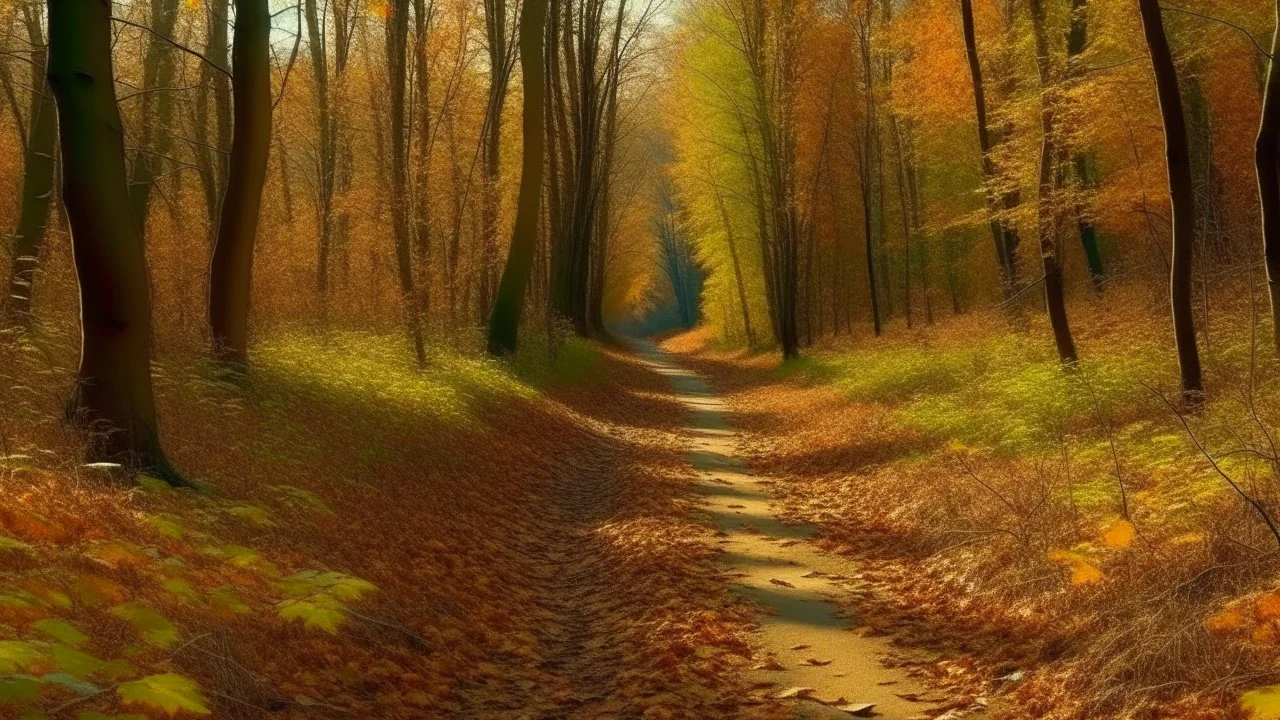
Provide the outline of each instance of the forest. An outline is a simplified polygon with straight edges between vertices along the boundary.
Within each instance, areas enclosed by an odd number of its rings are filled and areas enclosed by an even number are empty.
[[[839,719],[1280,720],[1280,3],[1275,0],[0,0],[0,599],[0,719],[327,718],[518,720]]]

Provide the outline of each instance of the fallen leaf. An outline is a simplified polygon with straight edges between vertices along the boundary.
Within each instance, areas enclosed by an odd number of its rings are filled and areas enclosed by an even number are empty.
[[[790,588],[794,588],[794,585],[786,581],[775,578],[770,578],[769,582],[775,585]]]
[[[775,695],[774,699],[785,699],[807,697],[815,691],[813,687],[796,686],[787,689]]]

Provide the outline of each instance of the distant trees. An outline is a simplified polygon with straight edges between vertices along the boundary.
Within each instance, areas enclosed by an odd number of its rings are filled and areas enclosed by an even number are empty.
[[[698,269],[693,257],[693,249],[681,222],[681,211],[673,188],[669,182],[659,182],[657,190],[657,212],[654,222],[654,233],[659,243],[662,268],[671,287],[676,304],[676,308],[681,327],[692,328],[698,320],[698,291],[701,283]]]
[[[138,97],[141,105],[138,147],[132,157],[129,187],[134,216],[138,219],[139,229],[145,238],[152,189],[157,178],[163,174],[172,151],[171,127],[174,113],[173,87],[175,74],[174,50],[171,44],[178,17],[179,0],[150,0],[150,25],[143,62],[143,94]]]
[[[58,108],[63,164],[63,195],[71,228],[72,246],[80,292],[82,349],[75,393],[68,408],[76,421],[90,436],[90,459],[119,462],[178,484],[184,482],[169,464],[160,442],[150,370],[151,305],[141,236],[129,202],[121,120],[116,100],[112,61],[111,4],[97,0],[49,0],[48,5],[49,45],[49,80]]]

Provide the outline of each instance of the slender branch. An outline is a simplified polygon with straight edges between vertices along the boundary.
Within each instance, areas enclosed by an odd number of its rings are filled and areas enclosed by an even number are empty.
[[[211,61],[208,57],[201,53],[177,42],[147,26],[117,17],[110,18],[115,22],[144,30],[159,39],[167,43],[176,49],[191,55],[199,59],[214,69],[230,78],[232,77],[230,71]]]
[[[1236,30],[1245,36],[1253,45],[1259,53],[1270,60],[1274,59],[1271,54],[1267,52],[1248,30],[1238,25],[1226,20],[1187,9],[1173,6],[1166,6],[1160,8],[1165,11],[1172,11],[1182,13],[1221,24],[1228,27]]]

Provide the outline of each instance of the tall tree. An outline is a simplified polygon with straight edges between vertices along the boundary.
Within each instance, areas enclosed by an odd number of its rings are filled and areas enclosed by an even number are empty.
[[[514,354],[517,348],[519,326],[537,247],[544,161],[545,127],[545,62],[543,42],[548,0],[524,0],[519,29],[520,60],[523,83],[522,118],[522,166],[517,211],[510,250],[489,320],[488,352],[496,356]]]
[[[1165,31],[1159,0],[1138,0],[1147,45],[1151,56],[1166,141],[1166,154],[1172,210],[1172,251],[1170,288],[1175,342],[1179,361],[1183,400],[1194,408],[1203,401],[1203,387],[1192,303],[1192,267],[1195,238],[1195,197],[1189,154],[1187,125],[1181,98],[1177,71]]]
[[[1054,80],[1046,25],[1047,21],[1043,0],[1030,0],[1031,17],[1037,57],[1037,66],[1040,84],[1042,145],[1039,176],[1038,227],[1046,305],[1060,361],[1072,366],[1078,358],[1067,314],[1062,269],[1058,250],[1060,175],[1058,166],[1057,111],[1060,96]]]
[[[30,126],[26,139],[20,211],[12,243],[12,263],[7,300],[4,305],[8,322],[26,325],[32,321],[31,306],[38,267],[40,250],[49,218],[55,171],[54,155],[57,138],[57,123],[55,103],[46,79],[48,58],[40,19],[30,4],[24,4],[22,8],[32,50],[30,84],[31,89]]]
[[[1007,219],[1006,213],[1017,203],[1009,192],[998,188],[999,180],[998,170],[992,153],[993,145],[988,117],[989,110],[986,95],[986,87],[980,57],[978,52],[972,0],[961,0],[962,25],[966,51],[974,92],[980,151],[982,155],[982,165],[990,226],[1004,282],[1006,294],[1010,296],[1017,290],[1017,248],[1019,244],[1019,234],[1015,225]]]
[[[488,316],[495,287],[493,279],[497,261],[500,201],[502,120],[508,91],[510,72],[509,56],[511,48],[507,30],[507,12],[505,0],[484,0],[484,13],[489,66],[489,86],[482,140],[481,158],[484,178],[481,190],[481,251],[479,281],[478,306],[481,319]]]
[[[63,194],[71,229],[73,255],[80,292],[82,347],[75,392],[68,410],[89,435],[91,460],[119,462],[179,485],[184,482],[170,465],[161,446],[150,371],[151,307],[143,246],[136,219],[125,209],[130,207],[125,165],[122,125],[116,98],[112,62],[111,3],[100,0],[48,0],[49,80],[58,108],[63,165]]]
[[[1277,58],[1280,54],[1280,2],[1277,2],[1277,27],[1274,33],[1268,62],[1260,126],[1255,146],[1255,158],[1261,206],[1263,246],[1273,324],[1273,336],[1276,352],[1280,356],[1280,71],[1277,67]]]
[[[406,97],[409,2],[391,3],[391,13],[386,25],[386,51],[390,90],[391,206],[397,270],[403,302],[403,312],[419,366],[425,366],[426,358],[421,326],[421,318],[417,310],[415,280],[412,263],[408,185],[408,157]]]
[[[317,255],[317,286],[323,304],[327,305],[334,237],[343,235],[344,220],[335,223],[334,196],[349,180],[349,168],[340,168],[340,127],[334,105],[333,89],[340,86],[348,63],[350,44],[354,26],[349,17],[349,0],[340,0],[323,5],[332,15],[334,23],[334,60],[331,73],[327,32],[328,14],[323,12],[317,0],[303,0],[303,6],[315,91],[317,137],[316,156],[316,205],[318,232]]]
[[[875,79],[873,69],[873,53],[871,45],[873,9],[872,0],[865,0],[865,11],[859,21],[858,30],[862,72],[863,112],[862,129],[859,135],[858,156],[859,182],[862,205],[863,228],[871,314],[874,335],[878,337],[882,332],[882,318],[880,304],[880,289],[877,276],[876,230],[874,201],[876,190],[873,180],[873,159],[876,153],[876,135],[878,124],[874,95],[875,91]]]
[[[248,364],[248,325],[253,255],[270,146],[272,125],[270,47],[271,21],[267,0],[236,0],[236,10],[233,59],[234,125],[227,182],[210,269],[209,319],[212,332],[213,354],[219,360],[241,368]]]

